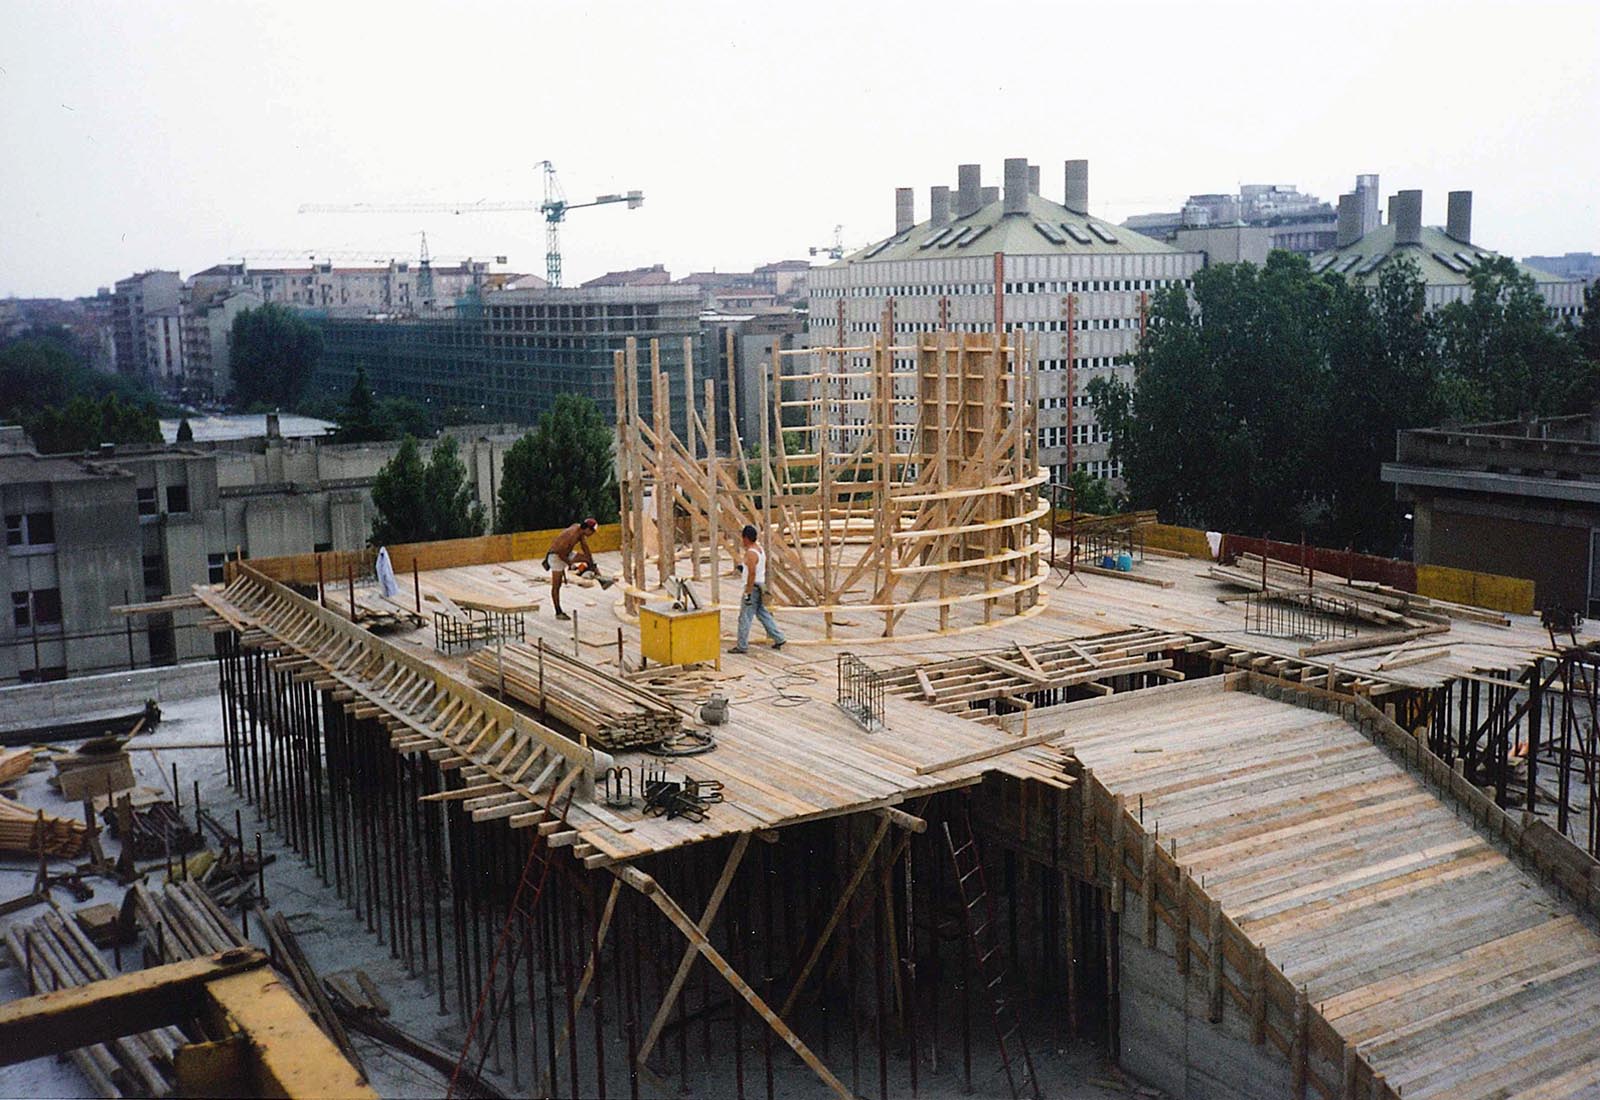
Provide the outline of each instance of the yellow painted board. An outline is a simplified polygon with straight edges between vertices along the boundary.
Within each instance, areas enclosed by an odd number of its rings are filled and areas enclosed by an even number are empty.
[[[1417,565],[1417,594],[1432,598],[1519,614],[1533,614],[1535,600],[1535,583],[1531,580],[1435,565]]]

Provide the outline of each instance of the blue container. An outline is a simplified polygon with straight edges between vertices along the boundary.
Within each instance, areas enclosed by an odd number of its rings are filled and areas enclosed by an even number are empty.
[[[1133,565],[1133,561],[1130,554],[1124,552],[1119,555],[1117,561],[1117,570],[1124,572],[1131,572]]]
[[[1115,557],[1109,554],[1103,556],[1100,564],[1102,568],[1113,570],[1117,569],[1117,562]]]

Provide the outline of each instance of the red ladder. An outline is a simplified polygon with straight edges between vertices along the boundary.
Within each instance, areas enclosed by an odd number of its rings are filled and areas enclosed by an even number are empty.
[[[1023,1080],[1029,1087],[1035,1100],[1040,1100],[1039,1086],[1028,1047],[1015,1006],[1007,991],[1007,970],[996,933],[997,926],[993,898],[987,887],[981,854],[972,830],[968,808],[963,804],[957,822],[963,834],[959,844],[948,819],[943,826],[962,903],[962,919],[966,934],[969,954],[992,1003],[992,1021],[1000,1055],[1013,1100],[1019,1100],[1021,1095],[1010,1052],[1012,1042],[1020,1049],[1024,1069]]]
[[[507,913],[507,917],[492,957],[489,970],[446,1093],[447,1100],[458,1095],[457,1087],[487,1009],[491,1009],[490,1026],[496,1026],[509,998],[520,954],[521,937],[513,933],[520,921],[533,922],[552,864],[552,850],[544,835],[536,831],[532,840],[529,854]],[[480,1077],[491,1046],[485,1043],[472,1070],[473,1077]],[[494,995],[502,958],[505,962],[506,981],[498,996]],[[569,789],[559,818],[564,820],[573,796]],[[551,808],[553,799],[546,804],[547,813]]]

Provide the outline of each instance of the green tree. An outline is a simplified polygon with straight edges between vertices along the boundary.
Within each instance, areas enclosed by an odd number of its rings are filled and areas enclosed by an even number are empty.
[[[22,422],[46,408],[64,406],[75,397],[99,398],[114,394],[127,403],[160,407],[155,393],[132,378],[93,371],[79,354],[74,352],[75,342],[46,329],[44,335],[29,335],[0,345],[0,419]]]
[[[23,420],[24,427],[40,453],[57,454],[80,452],[94,448],[103,443],[162,443],[163,439],[155,409],[150,406],[124,402],[113,393],[97,400],[87,396],[74,397],[64,405],[47,407]]]
[[[601,522],[614,522],[619,510],[613,464],[612,433],[592,400],[573,393],[558,394],[553,406],[541,416],[537,428],[516,441],[505,455],[499,487],[496,532],[557,528],[591,515]]]
[[[445,435],[436,442],[428,462],[424,464],[416,438],[406,435],[394,457],[380,469],[374,481],[372,495],[376,513],[369,542],[375,545],[470,537],[482,534],[484,526],[483,506],[472,499],[472,490],[455,438]]]
[[[1597,364],[1584,358],[1572,329],[1552,324],[1548,308],[1533,279],[1507,257],[1496,256],[1472,269],[1470,299],[1447,304],[1439,310],[1441,349],[1449,379],[1457,391],[1461,415],[1473,419],[1508,419],[1522,414],[1553,415],[1584,410],[1597,394]]]
[[[193,429],[187,417],[183,417],[180,421],[178,428],[175,434],[175,442],[180,443],[188,443],[194,441],[194,434]]]
[[[471,537],[483,534],[485,523],[483,506],[474,500],[471,484],[465,466],[459,456],[458,443],[452,435],[442,435],[435,444],[424,476],[424,495],[430,539],[447,539]]]
[[[234,381],[234,402],[242,407],[294,408],[300,403],[322,352],[322,333],[292,309],[276,303],[269,303],[240,312],[236,317],[231,331],[231,364]]]
[[[1584,288],[1584,305],[1576,336],[1581,353],[1592,363],[1600,363],[1600,280],[1596,280]]]
[[[409,434],[420,437],[431,433],[434,429],[427,412],[421,404],[408,397],[389,397],[378,400],[377,411],[380,422],[384,425],[387,439],[397,439]]]
[[[337,427],[333,434],[334,441],[340,443],[353,443],[381,441],[392,437],[383,421],[369,383],[364,366],[358,365],[352,385],[337,418]]]
[[[1107,480],[1090,476],[1086,471],[1081,469],[1072,471],[1067,485],[1072,489],[1071,505],[1077,512],[1099,515],[1111,514],[1118,510],[1116,498]],[[1064,496],[1057,502],[1065,507],[1069,503]]]

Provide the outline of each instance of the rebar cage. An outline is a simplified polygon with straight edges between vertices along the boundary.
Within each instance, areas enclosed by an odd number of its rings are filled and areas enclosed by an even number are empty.
[[[500,641],[525,641],[525,623],[522,613],[493,611],[474,609],[463,609],[461,616],[443,611],[434,611],[436,646],[441,652],[452,653],[458,648],[470,649],[474,646]]]
[[[852,653],[846,652],[838,655],[836,664],[837,672],[837,706],[870,733],[884,728],[884,703],[885,689],[884,674],[872,669]]]

